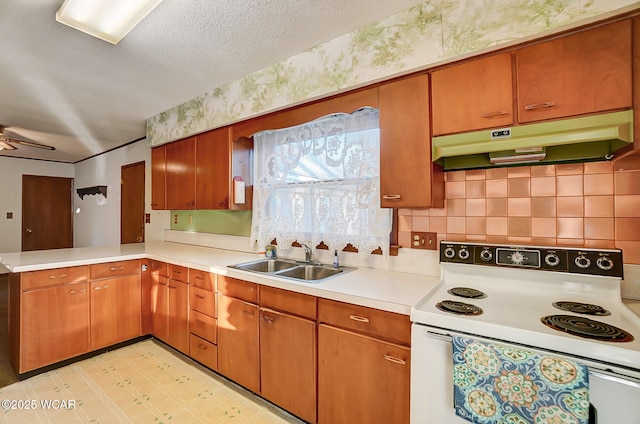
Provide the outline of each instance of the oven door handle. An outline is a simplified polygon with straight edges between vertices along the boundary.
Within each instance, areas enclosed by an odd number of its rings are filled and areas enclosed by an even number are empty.
[[[442,341],[448,342],[452,342],[452,336],[444,334],[436,333],[428,330],[426,336],[430,338]]]
[[[589,368],[589,374],[596,377],[612,381],[619,384],[624,384],[628,386],[640,389],[640,380],[629,376],[620,376],[620,375],[601,370],[596,370],[592,368]]]

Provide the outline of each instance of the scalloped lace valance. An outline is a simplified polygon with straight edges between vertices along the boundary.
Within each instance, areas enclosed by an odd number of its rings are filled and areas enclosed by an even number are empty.
[[[314,246],[323,241],[329,248],[341,250],[349,244],[357,248],[361,254],[366,255],[380,247],[384,255],[388,255],[392,218],[392,209],[381,209],[379,203],[380,193],[379,173],[380,165],[379,114],[377,109],[365,108],[350,114],[339,114],[326,116],[298,126],[277,130],[263,131],[254,135],[254,190],[251,239],[263,247],[275,238],[281,248],[288,249],[294,241]]]

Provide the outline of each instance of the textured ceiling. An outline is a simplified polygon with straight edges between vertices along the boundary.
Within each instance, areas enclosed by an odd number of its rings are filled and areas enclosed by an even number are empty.
[[[224,84],[325,42],[420,3],[420,0],[233,0],[165,0],[116,46],[55,22],[55,13],[63,0],[1,0],[0,6],[0,125],[6,126],[6,135],[52,145],[57,149],[51,152],[23,146],[13,151],[0,150],[0,156],[13,156],[69,162],[75,162],[144,137],[146,119]]]

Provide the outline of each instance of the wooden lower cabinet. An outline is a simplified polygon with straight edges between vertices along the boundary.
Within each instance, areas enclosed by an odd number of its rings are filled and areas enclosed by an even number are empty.
[[[318,328],[318,423],[323,424],[382,423],[392,423],[396,424],[409,423],[410,357],[410,348],[367,336],[321,324]]]
[[[260,359],[261,381],[261,396],[310,423],[316,423],[316,322],[310,320],[264,308],[260,308]]]
[[[167,342],[176,349],[188,355],[190,347],[189,336],[189,285],[175,280],[169,279],[168,286],[167,338]]]
[[[259,340],[259,311],[257,305],[218,293],[218,333],[217,337],[218,347],[218,371],[225,376],[255,393],[260,393],[260,363]]]
[[[140,276],[136,274],[122,277],[110,278],[91,282],[90,289],[90,323],[91,330],[90,349],[93,350],[108,346],[140,336],[141,332],[141,299]]]
[[[64,360],[85,353],[89,350],[89,302],[88,283],[84,282],[31,290],[22,293],[21,333],[20,344],[20,360],[18,373],[22,373]]]
[[[152,334],[161,340],[168,342],[168,277],[164,276],[155,276],[152,281],[151,290]]]

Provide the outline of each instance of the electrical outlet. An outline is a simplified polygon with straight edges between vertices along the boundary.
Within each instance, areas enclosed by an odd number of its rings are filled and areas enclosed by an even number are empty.
[[[437,250],[437,234],[432,232],[411,232],[411,248],[433,250]]]
[[[174,224],[177,225],[178,223],[178,214],[174,214]]]
[[[7,212],[6,215],[6,219],[13,219],[13,212]]]

